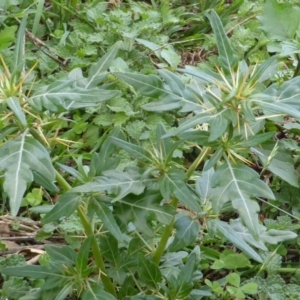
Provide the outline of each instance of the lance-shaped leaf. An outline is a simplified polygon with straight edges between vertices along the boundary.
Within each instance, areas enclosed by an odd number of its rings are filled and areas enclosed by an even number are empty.
[[[154,263],[153,262],[146,259],[145,255],[144,255],[140,253],[138,255],[138,271],[140,278],[140,280],[149,286],[153,288],[157,288],[162,278],[162,275],[158,266]]]
[[[300,118],[300,114],[299,105],[295,100],[296,99],[293,94],[288,98],[283,99],[280,101],[277,100],[277,95],[276,97],[272,97],[268,95],[264,94],[257,94],[252,96],[250,101],[254,102],[263,109],[265,114],[267,115],[276,113],[277,114],[286,114],[294,117],[299,119]],[[299,90],[295,86],[294,92],[299,94]]]
[[[5,172],[5,178],[3,187],[5,192],[8,194],[10,201],[11,215],[16,216],[20,207],[21,202],[28,183],[33,181],[33,171],[43,175],[43,177],[52,183],[55,178],[55,172],[48,153],[46,149],[36,140],[28,136],[24,133],[17,140],[11,140],[3,145],[0,150],[0,169]]]
[[[163,196],[166,200],[170,200],[172,195],[174,195],[185,205],[192,210],[199,212],[201,210],[199,205],[198,198],[188,187],[185,181],[186,177],[182,171],[178,170],[171,170],[159,178],[159,184],[160,190]]]
[[[59,201],[58,202],[51,211],[44,216],[42,220],[42,224],[46,224],[52,222],[57,221],[64,217],[68,217],[74,213],[78,206],[82,201],[82,196],[74,193],[65,193],[59,197]]]
[[[102,77],[101,75],[106,72],[113,62],[121,46],[121,42],[116,42],[107,52],[97,63],[93,64],[89,71],[87,84],[86,84],[85,88],[89,90],[92,86],[93,87],[99,83],[98,79]]]
[[[118,241],[122,242],[123,240],[123,236],[117,223],[114,217],[112,210],[105,204],[101,202],[94,199],[92,206],[93,209],[103,223],[106,228]]]
[[[142,147],[131,143],[129,143],[121,139],[114,137],[110,137],[111,142],[115,145],[123,149],[137,159],[143,162],[153,163],[152,162],[153,159],[150,152],[146,150]]]
[[[150,111],[166,111],[182,107],[181,108],[182,113],[197,110],[202,110],[202,106],[198,100],[197,96],[195,95],[195,91],[192,90],[184,84],[179,76],[167,70],[162,70],[158,72],[163,79],[165,84],[163,82],[160,78],[154,75],[148,75],[125,73],[114,73],[114,75],[131,85],[143,95],[161,99],[159,102],[151,102],[143,106],[143,109]]]
[[[281,146],[278,147],[277,151],[274,152],[273,150],[276,144],[274,143],[264,144],[263,147],[252,148],[252,151],[258,155],[260,160],[264,166],[273,173],[290,184],[296,187],[299,187],[298,182],[298,177],[296,173],[294,165],[294,161],[291,155],[287,152],[285,148]]]
[[[14,97],[9,97],[6,101],[7,104],[11,110],[12,110],[16,117],[23,126],[27,126],[27,123],[25,115],[22,109],[18,98]]]
[[[255,240],[246,227],[242,223],[240,219],[234,219],[230,224],[231,228],[235,231],[239,239],[246,242],[251,245],[264,251],[269,251],[265,244],[277,244],[287,240],[293,239],[297,237],[297,234],[291,231],[271,229],[269,230],[263,225],[259,224],[259,240]]]
[[[242,239],[240,237],[230,225],[225,222],[218,220],[211,220],[207,223],[209,228],[214,227],[214,229],[219,231],[219,232],[239,249],[253,259],[261,263],[263,261],[262,260],[258,253],[253,249]]]
[[[219,54],[219,58],[218,58],[221,66],[225,73],[226,74],[231,74],[232,70],[232,69],[236,68],[238,61],[238,59],[233,50],[231,46],[228,38],[225,32],[221,21],[217,14],[214,10],[211,10],[210,13],[206,14],[210,21],[215,37],[218,50]]]
[[[83,292],[81,296],[81,299],[84,300],[116,300],[116,298],[112,295],[104,291],[101,285],[97,284],[93,284],[95,285],[88,285],[86,289]]]
[[[174,252],[178,251],[191,244],[195,241],[198,236],[200,228],[200,226],[198,220],[192,220],[190,217],[183,214],[176,215],[176,219],[174,225],[175,230],[176,228],[176,233],[173,241],[170,245],[168,249],[169,251]]]
[[[166,225],[170,223],[173,217],[174,213],[174,208],[168,205],[161,205],[162,198],[160,193],[155,191],[147,191],[142,194],[137,196],[131,195],[120,200],[118,204],[115,209],[115,213],[124,224],[127,225],[131,222],[134,224],[137,229],[149,236],[153,236],[153,230],[149,224],[152,219],[156,219],[160,222]]]
[[[258,226],[259,225],[257,212],[259,211],[259,204],[251,198],[256,197],[263,197],[271,199],[274,199],[274,195],[268,186],[263,181],[259,179],[259,175],[252,169],[243,164],[234,165],[229,161],[218,168],[212,179],[212,202],[213,208],[216,213],[219,213],[225,203],[231,201],[233,206],[239,213],[244,223],[254,237],[258,238],[259,233]]]
[[[69,191],[73,192],[88,193],[106,192],[114,197],[114,201],[118,201],[127,195],[131,193],[136,195],[140,194],[144,191],[145,185],[142,180],[140,174],[133,169],[128,168],[125,172],[118,170],[110,170],[103,172],[103,176],[96,177],[94,182],[87,183],[83,185],[74,188]]]
[[[268,89],[264,91],[264,94],[271,96],[272,96],[273,100],[280,104],[283,103],[290,106],[291,107],[298,112],[300,111],[300,105],[299,101],[300,93],[300,77],[298,76],[296,77],[291,79],[287,81],[285,81],[279,88],[277,83],[272,84]]]
[[[102,101],[105,101],[117,96],[120,93],[117,91],[106,90],[95,88],[87,89],[79,87],[72,86],[73,80],[59,80],[49,85],[42,87],[33,94],[28,100],[31,105],[36,109],[40,111],[44,108],[50,111],[56,112],[61,111],[72,108],[77,108],[95,105]]]

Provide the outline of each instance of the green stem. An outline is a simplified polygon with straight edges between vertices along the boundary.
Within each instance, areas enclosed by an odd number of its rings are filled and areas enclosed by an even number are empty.
[[[209,153],[211,150],[212,149],[208,147],[204,147],[198,156],[194,161],[186,172],[186,181],[188,181],[196,169],[199,165]]]
[[[169,238],[171,236],[175,219],[174,216],[172,220],[168,225],[165,226],[164,231],[161,237],[160,241],[156,250],[153,256],[153,262],[158,265],[160,261]],[[172,201],[171,205],[176,209],[178,204],[178,199],[174,198]]]
[[[175,217],[173,217],[172,221],[167,225],[165,226],[164,230],[157,248],[156,248],[152,261],[156,264],[158,265],[164,252],[166,246],[169,238],[172,235],[173,227],[175,221]],[[203,148],[200,154],[199,155],[189,168],[186,173],[186,180],[187,182],[199,165],[209,153],[211,150],[208,146],[207,148]],[[171,203],[172,207],[173,206],[176,210],[179,202],[177,198],[174,198]]]
[[[114,285],[108,276],[107,272],[102,256],[100,249],[96,240],[94,236],[92,246],[92,250],[95,261],[95,262],[101,273],[101,278],[104,286],[107,292],[108,292],[116,297],[116,293]],[[86,235],[89,236],[94,234],[93,229],[83,210],[82,206],[79,206],[77,210],[79,216],[81,220],[81,222],[84,228]]]
[[[114,284],[111,281],[107,274],[107,270],[106,270],[100,249],[95,237],[94,237],[92,245],[92,250],[95,261],[95,262],[101,273],[101,278],[106,291],[116,297],[116,293]],[[94,235],[93,228],[86,215],[83,209],[80,205],[77,209],[77,212],[81,220],[81,222],[84,228],[86,236]],[[56,180],[63,190],[67,191],[71,189],[71,187],[65,179],[56,171]]]

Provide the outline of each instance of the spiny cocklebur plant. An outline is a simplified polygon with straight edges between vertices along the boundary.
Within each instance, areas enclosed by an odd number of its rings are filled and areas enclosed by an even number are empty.
[[[292,155],[282,142],[274,140],[274,132],[269,132],[266,125],[281,121],[286,114],[298,119],[300,115],[298,100],[300,77],[291,79],[280,86],[276,83],[271,84],[272,77],[276,74],[278,61],[276,56],[271,57],[260,65],[248,66],[246,62],[238,60],[217,14],[212,10],[207,14],[213,30],[218,50],[218,65],[215,70],[190,67],[180,70],[186,76],[181,76],[165,70],[158,71],[160,76],[125,73],[113,73],[116,77],[128,83],[143,95],[157,100],[143,106],[144,110],[161,113],[167,111],[178,109],[181,114],[188,113],[174,130],[161,138],[175,136],[181,141],[188,141],[201,151],[188,172],[188,179],[197,166],[205,162],[201,175],[196,180],[194,189],[199,200],[189,197],[189,204],[180,198],[181,186],[175,183],[170,193],[175,196],[174,201],[181,201],[190,209],[200,213],[199,204],[211,205],[212,210],[218,217],[214,219],[203,217],[210,233],[219,232],[249,256],[261,262],[261,258],[248,246],[245,248],[245,242],[260,249],[266,250],[266,244],[274,244],[297,237],[294,233],[289,231],[269,230],[260,222],[258,216],[260,199],[274,199],[274,194],[263,178],[268,170],[268,178],[278,178],[298,188],[298,179],[295,172]],[[220,219],[225,211],[238,212],[239,217],[228,223]],[[167,174],[178,171],[170,167],[167,173],[159,173],[159,181],[163,182]],[[172,224],[168,224],[164,233],[168,236],[172,231]],[[165,185],[161,184],[160,191],[166,197],[164,193]],[[259,174],[255,169],[256,165],[261,170]],[[124,150],[128,148],[119,143]]]

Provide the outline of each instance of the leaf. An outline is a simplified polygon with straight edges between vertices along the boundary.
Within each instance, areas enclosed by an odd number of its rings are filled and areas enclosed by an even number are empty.
[[[88,81],[85,87],[87,89],[91,88],[92,87],[99,82],[98,81],[97,79],[102,73],[106,72],[113,62],[118,52],[121,45],[121,42],[116,42],[107,52],[97,63],[93,64],[89,71],[88,77]]]
[[[83,292],[81,296],[81,299],[84,300],[116,300],[116,298],[112,295],[104,291],[101,285],[94,284],[92,285],[88,285],[88,286]]]
[[[143,254],[139,253],[138,254],[138,273],[141,281],[148,285],[148,286],[152,288],[157,289],[158,285],[160,282],[162,278],[162,276],[159,268],[156,264],[151,261],[147,260]]]
[[[211,10],[210,12],[205,15],[209,18],[209,20],[211,25],[214,32],[216,42],[219,54],[218,60],[225,74],[231,74],[232,70],[236,68],[237,67],[238,59],[236,55],[235,55],[231,46],[228,38],[224,30],[223,26],[219,17],[215,11]]]
[[[266,226],[260,225],[259,226],[259,240],[255,240],[248,230],[242,223],[240,219],[237,219],[232,221],[230,225],[236,233],[238,235],[239,239],[248,243],[255,247],[260,249],[264,251],[267,251],[268,249],[265,244],[276,244],[280,243],[284,241],[293,239],[297,237],[297,234],[291,231],[283,230],[279,230],[273,229],[267,230]]]
[[[198,202],[198,198],[196,196],[188,187],[185,182],[186,176],[181,170],[172,169],[166,173],[162,176],[158,180],[161,193],[166,200],[171,200],[171,195],[175,195],[181,202],[191,209],[198,212],[201,210],[200,206]]]
[[[174,212],[174,208],[169,205],[161,205],[162,198],[160,192],[146,190],[143,194],[136,196],[132,195],[125,198],[119,201],[120,205],[115,208],[115,213],[124,224],[127,225],[131,222],[135,225],[136,228],[149,236],[153,236],[153,232],[151,226],[149,225],[150,221],[154,218],[159,222],[166,225],[170,223],[173,218]]]
[[[55,278],[59,280],[63,280],[68,277],[67,276],[59,274],[55,272],[50,268],[45,266],[26,265],[24,266],[9,267],[2,269],[1,268],[1,273],[8,276],[13,276],[30,278],[37,279],[44,279],[48,277],[50,277]]]
[[[191,218],[185,215],[181,214],[179,214],[179,215],[176,219],[174,225],[175,230],[176,228],[176,233],[173,241],[170,245],[168,249],[168,251],[174,252],[178,251],[191,244],[195,241],[198,236],[200,228],[199,222],[191,219]]]
[[[118,241],[122,242],[124,238],[116,221],[112,211],[108,206],[101,202],[94,199],[94,200],[92,205],[93,209],[103,223],[106,228]]]
[[[110,137],[110,139],[114,145],[115,145],[123,149],[137,159],[143,162],[148,162],[152,163],[152,157],[149,151],[145,150],[143,147],[130,143],[127,142],[121,139],[114,137]]]
[[[169,64],[172,69],[176,69],[181,60],[181,58],[176,52],[173,48],[172,46],[168,45],[168,46],[163,48],[160,53],[161,57]]]
[[[215,173],[213,168],[208,169],[210,170],[204,171],[202,173],[200,178],[199,176],[196,180],[195,190],[196,192],[199,196],[202,202],[204,202],[208,201],[211,197],[212,190],[211,187],[211,183],[214,173]]]
[[[212,225],[217,227],[217,230],[226,238],[238,248],[242,251],[247,255],[256,261],[261,263],[263,262],[261,258],[258,253],[254,250],[242,239],[240,237],[228,224],[222,221],[218,220],[213,220],[215,221],[210,221],[208,225],[209,225],[210,228]]]
[[[290,154],[289,154],[284,147],[280,146],[277,151],[275,156],[269,161],[268,161],[274,147],[276,143],[270,143],[258,148],[252,148],[253,152],[257,154],[263,165],[266,165],[268,170],[272,171],[271,172],[295,187],[299,187],[298,182],[298,177],[296,173],[294,165],[294,161]]]
[[[18,98],[14,97],[9,97],[6,101],[6,103],[8,106],[13,112],[18,120],[23,126],[27,126],[27,123],[25,115],[22,109]]]
[[[118,242],[114,237],[112,234],[108,233],[104,234],[106,235],[100,236],[99,240],[101,252],[105,258],[106,259],[112,262],[115,268],[117,268],[120,262],[120,251],[118,246]]]
[[[174,293],[174,299],[184,299],[189,295],[192,290],[193,286],[192,279],[193,279],[193,275],[196,265],[196,254],[192,253],[188,258],[186,263],[182,269],[181,270],[177,278],[176,279],[173,275],[171,278],[169,284],[173,295]]]
[[[15,140],[11,140],[4,144],[0,149],[0,169],[5,172],[5,179],[3,187],[5,192],[8,194],[10,201],[11,214],[15,216],[17,215],[22,199],[27,187],[27,184],[33,181],[33,171],[43,175],[45,179],[52,183],[55,178],[55,172],[48,153],[46,149],[36,140],[28,136],[25,133]]]
[[[10,45],[15,39],[15,33],[17,29],[17,26],[8,26],[1,30],[0,33],[0,49],[7,49]]]
[[[62,300],[66,299],[66,298],[70,293],[71,295],[74,288],[74,282],[70,282],[62,286],[62,288],[57,294],[54,300]]]
[[[294,109],[294,113],[297,113],[296,118],[299,118],[300,104],[298,100],[299,100],[300,92],[300,77],[298,76],[292,79],[285,81],[279,88],[277,83],[272,84],[269,88],[264,91],[264,94],[271,96],[274,102],[279,106],[282,104],[287,105],[287,107],[291,107],[291,109]],[[277,111],[280,112],[280,106]],[[289,112],[285,112],[288,113],[289,115]],[[281,111],[284,112],[286,111]]]
[[[298,103],[294,103],[296,99],[291,99],[296,95],[294,95],[288,99],[283,99],[280,101],[274,99],[274,97],[271,97],[265,94],[256,94],[258,95],[253,95],[249,101],[252,101],[258,105],[263,109],[265,114],[268,115],[270,111],[273,115],[275,113],[282,114],[286,114],[292,116],[296,118],[300,118],[300,112],[298,109]],[[300,92],[294,89],[295,94],[299,93]]]
[[[163,87],[163,83],[159,77],[155,75],[147,75],[128,73],[113,73],[113,75],[131,85],[143,95],[146,96],[156,98],[166,95],[166,92]]]
[[[239,287],[240,285],[240,276],[236,273],[232,273],[226,276],[226,281],[230,284],[236,287]]]
[[[138,195],[144,191],[145,185],[142,180],[140,175],[137,171],[133,169],[127,168],[124,172],[119,170],[108,170],[103,172],[103,176],[95,177],[94,182],[87,183],[83,185],[74,188],[70,190],[70,192],[83,193],[89,193],[106,192],[114,197],[113,202],[119,201],[127,195],[131,193]]]
[[[218,168],[212,179],[212,202],[213,208],[216,213],[219,213],[221,209],[226,202],[231,201],[233,206],[239,213],[244,223],[254,237],[258,240],[258,225],[259,225],[257,212],[259,211],[259,205],[251,198],[256,197],[263,197],[271,199],[274,199],[274,195],[268,186],[263,181],[259,179],[259,175],[253,170],[245,165],[241,164],[234,165],[229,161]]]
[[[20,25],[19,28],[16,41],[15,44],[14,54],[13,61],[13,69],[12,67],[13,72],[21,72],[22,69],[25,63],[24,59],[25,39],[25,35],[27,19],[28,15],[26,13],[22,20]]]
[[[77,257],[77,253],[70,247],[65,245],[64,246],[46,245],[45,244],[45,249],[47,253],[50,257],[53,262],[58,263],[64,264],[69,267],[70,266],[71,266],[76,263],[75,262]]]
[[[70,193],[65,193],[59,197],[59,201],[58,202],[51,211],[44,216],[41,221],[43,225],[51,222],[58,221],[62,218],[71,216],[77,208],[78,206],[82,201],[82,196],[74,193],[68,192]]]
[[[262,11],[262,13],[258,18],[262,24],[262,28],[265,32],[268,38],[274,40],[285,41],[294,38],[296,32],[299,28],[300,22],[300,11],[291,4],[287,2],[281,3],[275,0],[267,0]]]
[[[113,98],[119,95],[119,91],[109,90],[100,89],[96,88],[85,89],[80,87],[72,86],[73,82],[72,80],[59,80],[54,82],[47,86],[48,85],[43,86],[32,95],[28,100],[31,105],[37,110],[42,111],[43,107],[50,111],[54,112],[58,112],[63,111],[74,108],[83,108],[96,105],[100,102],[108,100]]]
[[[84,241],[84,242],[81,247],[76,259],[76,267],[78,271],[82,276],[88,265],[89,258],[89,254],[94,237],[93,235],[89,235]]]

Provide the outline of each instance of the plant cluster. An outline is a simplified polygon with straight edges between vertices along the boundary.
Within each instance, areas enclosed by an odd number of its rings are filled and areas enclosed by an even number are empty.
[[[0,260],[0,271],[3,281],[0,292],[4,299],[87,299],[177,300],[182,299],[299,299],[299,193],[299,150],[298,142],[300,111],[299,101],[300,67],[298,37],[300,28],[298,2],[256,1],[191,1],[85,1],[6,0],[0,7],[1,24],[0,31],[1,52],[0,87],[0,176],[3,217],[8,209],[15,222],[11,232],[19,231],[22,222],[40,224],[33,239],[45,249],[34,263],[28,263],[22,254],[7,254],[12,250],[2,237],[0,247],[4,256]],[[182,57],[189,54],[204,53],[190,65],[181,65]],[[63,236],[63,243],[55,242]]]

